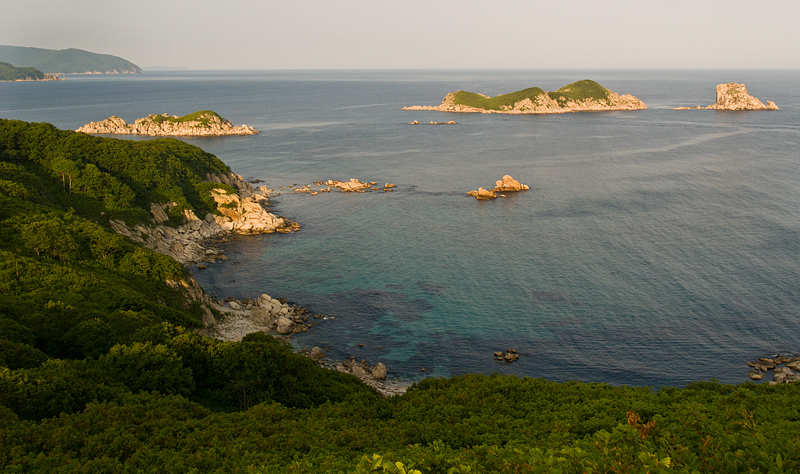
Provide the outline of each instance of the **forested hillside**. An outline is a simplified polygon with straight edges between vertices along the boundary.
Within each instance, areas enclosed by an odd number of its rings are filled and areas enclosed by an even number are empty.
[[[73,48],[61,50],[55,50],[40,48],[0,45],[0,61],[7,62],[18,66],[33,67],[47,73],[142,73],[141,68],[132,62],[119,57],[107,54],[99,54]]]
[[[199,213],[217,211],[207,191],[220,184],[205,180],[209,174],[230,171],[217,157],[177,140],[124,141],[58,130],[50,125],[0,120],[0,472],[115,472],[124,473],[249,472],[394,472],[473,473],[496,472],[796,472],[800,469],[800,385],[725,385],[709,382],[658,390],[500,376],[473,375],[420,381],[403,396],[383,399],[352,376],[324,369],[267,334],[251,334],[239,342],[222,342],[195,334],[207,309],[167,282],[190,281],[191,276],[175,261],[134,244],[109,230],[109,218],[147,223],[149,203],[171,201]]]

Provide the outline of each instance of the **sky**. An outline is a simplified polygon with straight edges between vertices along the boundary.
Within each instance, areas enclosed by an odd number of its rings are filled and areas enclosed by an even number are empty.
[[[673,0],[656,2],[645,0],[573,0],[568,2],[527,0],[138,0],[0,0],[0,44],[55,49],[75,48],[123,57],[142,67],[180,67],[192,69],[578,69],[613,68],[721,69],[800,68],[800,0]]]

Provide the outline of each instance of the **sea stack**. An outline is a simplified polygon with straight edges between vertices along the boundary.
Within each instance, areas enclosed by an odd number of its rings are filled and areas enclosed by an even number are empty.
[[[716,103],[705,107],[698,106],[696,107],[683,107],[675,108],[675,110],[703,109],[714,110],[741,111],[750,110],[779,110],[778,106],[773,102],[769,100],[766,106],[758,99],[750,95],[747,91],[745,84],[732,83],[717,84],[716,89]]]

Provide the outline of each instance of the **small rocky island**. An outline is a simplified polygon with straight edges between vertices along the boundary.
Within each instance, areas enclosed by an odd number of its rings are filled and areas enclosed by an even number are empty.
[[[489,200],[496,199],[498,196],[505,197],[504,192],[517,192],[531,189],[528,185],[523,184],[516,180],[511,175],[505,175],[501,180],[497,180],[495,188],[489,190],[479,187],[478,190],[470,191],[466,194],[474,197],[478,200]]]
[[[478,93],[459,91],[447,94],[439,106],[418,106],[404,107],[403,110],[421,110],[447,112],[475,113],[524,114],[546,114],[593,111],[638,110],[648,108],[642,101],[630,94],[620,95],[609,90],[592,80],[582,80],[567,85],[553,92],[549,92],[537,87],[491,97]]]
[[[152,114],[147,117],[138,119],[132,124],[128,124],[121,118],[114,116],[100,122],[92,122],[81,127],[75,131],[91,134],[126,134],[157,136],[216,136],[239,135],[251,135],[259,132],[247,125],[235,126],[229,121],[221,117],[215,112],[206,110],[179,117],[166,114]]]
[[[715,110],[742,111],[747,110],[777,110],[780,108],[773,102],[769,100],[766,106],[758,99],[750,95],[746,89],[745,84],[733,83],[719,84],[716,87],[716,103],[705,107],[698,106],[694,107],[681,107],[673,109],[675,110],[696,110],[700,109]]]

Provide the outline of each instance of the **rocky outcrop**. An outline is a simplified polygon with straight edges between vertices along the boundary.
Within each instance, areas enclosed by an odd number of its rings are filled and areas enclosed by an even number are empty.
[[[126,134],[157,136],[215,136],[238,135],[251,135],[259,132],[246,125],[235,126],[229,121],[210,111],[205,111],[180,117],[164,114],[158,115],[154,114],[147,117],[138,119],[132,124],[127,124],[121,117],[113,116],[101,122],[92,122],[81,127],[76,131],[91,134]]]
[[[478,189],[467,192],[466,194],[474,197],[479,200],[491,200],[497,198],[497,194],[493,191],[489,190],[479,187]]]
[[[172,227],[163,224],[169,220],[168,211],[175,203],[151,203],[152,225],[138,224],[132,227],[119,220],[109,221],[113,230],[150,249],[168,255],[186,266],[216,259],[222,257],[222,252],[208,244],[209,240],[223,237],[233,234],[247,235],[279,232],[284,233],[299,229],[299,225],[267,211],[268,197],[262,190],[255,190],[237,175],[225,175],[207,176],[208,180],[227,184],[236,188],[239,194],[231,194],[220,188],[212,189],[211,195],[217,203],[220,215],[207,214],[201,221],[191,210],[183,210],[184,225]]]
[[[522,184],[509,175],[504,175],[501,180],[496,181],[496,186],[494,189],[495,192],[517,192],[530,189],[529,185]]]
[[[255,332],[273,333],[285,337],[289,337],[293,334],[307,331],[313,324],[313,319],[306,309],[288,302],[284,299],[278,298],[273,298],[263,293],[259,298],[238,300],[230,297],[221,302],[208,297],[202,299],[206,303],[220,314],[219,318],[200,331],[202,334],[222,340],[235,341],[241,340],[245,335]]]
[[[495,189],[489,190],[479,187],[478,190],[470,191],[466,194],[474,197],[479,200],[491,200],[497,198],[498,196],[505,197],[504,192],[517,192],[531,189],[529,186],[521,183],[509,175],[505,175],[501,180],[496,181]]]
[[[495,361],[499,363],[506,364],[510,364],[518,360],[520,356],[515,349],[507,349],[504,351],[496,351],[493,353]]]
[[[705,107],[681,107],[673,109],[675,110],[689,110],[693,109],[722,110],[734,111],[755,110],[777,110],[780,108],[773,102],[769,100],[766,106],[758,99],[752,96],[748,93],[744,84],[734,83],[728,83],[726,84],[718,84],[716,87],[716,103]]]

